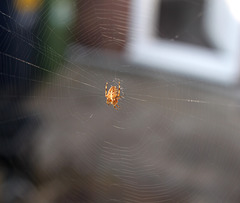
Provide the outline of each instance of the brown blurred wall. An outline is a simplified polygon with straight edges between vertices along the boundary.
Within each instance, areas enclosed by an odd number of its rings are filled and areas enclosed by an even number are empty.
[[[82,45],[92,47],[111,50],[119,51],[123,51],[125,47],[127,38],[128,26],[129,10],[130,0],[82,0],[77,2],[77,22],[75,22],[75,29],[76,41]]]

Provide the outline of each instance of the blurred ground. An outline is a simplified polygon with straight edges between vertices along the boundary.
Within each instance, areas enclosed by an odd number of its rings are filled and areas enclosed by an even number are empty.
[[[39,88],[25,104],[26,109],[39,117],[39,123],[41,127],[37,130],[32,157],[32,162],[35,167],[38,189],[33,189],[29,197],[29,202],[147,202],[240,202],[240,143],[239,128],[240,115],[238,101],[221,93],[215,93],[211,90],[202,88],[180,79],[174,82],[167,78],[160,80],[133,76],[117,73],[122,82],[125,98],[119,104],[121,108],[118,112],[105,104],[104,91],[105,79],[112,77],[111,72],[100,70],[88,70],[96,75],[95,89],[75,81],[84,81],[73,71],[64,70],[59,74],[64,74],[67,78],[50,78],[49,82]],[[79,70],[70,66],[70,70]],[[97,75],[105,76],[97,79]],[[135,99],[139,97],[142,101]]]

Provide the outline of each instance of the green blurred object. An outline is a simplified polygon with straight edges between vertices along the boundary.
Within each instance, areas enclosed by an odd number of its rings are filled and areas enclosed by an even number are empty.
[[[40,76],[45,76],[45,74],[50,74],[58,70],[64,61],[64,53],[66,48],[70,41],[69,38],[70,32],[70,28],[73,24],[73,22],[75,11],[74,0],[45,0],[43,5],[38,28],[37,29],[37,34],[39,41],[39,52],[41,52],[37,54],[37,63],[41,71]]]

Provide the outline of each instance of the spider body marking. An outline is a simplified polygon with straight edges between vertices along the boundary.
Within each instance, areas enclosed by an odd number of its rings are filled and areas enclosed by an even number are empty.
[[[107,105],[112,104],[115,109],[121,108],[116,104],[118,104],[118,100],[121,98],[123,97],[121,96],[120,95],[120,81],[119,84],[118,91],[116,86],[111,86],[109,90],[107,91],[108,86],[108,82],[107,81],[105,87],[105,91],[106,103],[109,104]]]

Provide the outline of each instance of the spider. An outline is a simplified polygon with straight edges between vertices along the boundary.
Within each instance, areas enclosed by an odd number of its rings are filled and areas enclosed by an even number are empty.
[[[118,91],[116,86],[111,86],[109,90],[107,92],[108,82],[106,82],[105,91],[106,102],[108,105],[111,104],[112,104],[115,109],[121,108],[116,104],[118,104],[118,100],[121,98],[123,97],[121,96],[120,95],[120,81],[119,84]]]

